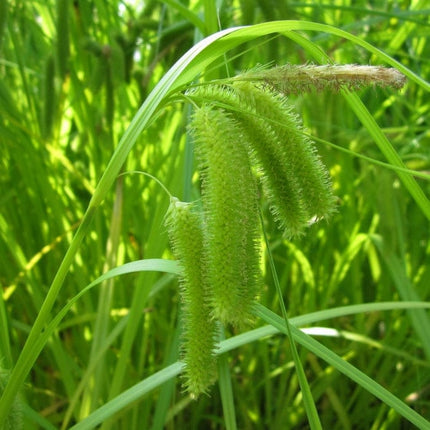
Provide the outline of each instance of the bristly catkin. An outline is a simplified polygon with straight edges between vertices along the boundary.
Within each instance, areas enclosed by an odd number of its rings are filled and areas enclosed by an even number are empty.
[[[212,315],[221,322],[241,326],[248,325],[252,317],[252,307],[261,285],[259,227],[256,183],[251,170],[247,150],[243,143],[243,136],[232,116],[221,109],[204,106],[196,110],[189,128],[195,139],[195,148],[202,181],[202,198],[205,220],[205,229],[204,248],[208,279],[212,294]]]
[[[194,209],[192,204],[181,202],[177,198],[172,198],[165,221],[175,257],[179,260],[182,270],[180,278],[180,293],[183,310],[182,317],[184,329],[182,343],[182,353],[185,364],[184,379],[184,388],[195,398],[201,394],[207,392],[209,387],[215,382],[217,373],[215,354],[215,348],[216,326],[215,321],[211,318],[208,297],[209,293],[203,261],[203,236],[201,215]]]
[[[262,89],[257,85],[246,82],[239,82],[233,86],[239,96],[242,105],[248,106],[253,115],[249,117],[245,130],[248,130],[248,139],[257,161],[261,166],[262,173],[268,198],[271,202],[273,213],[287,235],[292,236],[301,234],[312,218],[320,219],[328,217],[334,211],[335,203],[328,172],[320,160],[313,144],[305,135],[298,116],[294,113],[286,98],[266,88]],[[272,139],[264,139],[264,135],[256,139],[256,130],[265,130],[267,136],[273,136]],[[293,188],[297,194],[295,201],[291,201],[289,194]]]

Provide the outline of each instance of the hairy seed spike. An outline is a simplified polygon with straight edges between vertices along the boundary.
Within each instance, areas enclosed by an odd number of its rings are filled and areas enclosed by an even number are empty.
[[[309,217],[304,207],[301,191],[294,172],[289,168],[289,163],[285,148],[280,142],[276,127],[280,127],[257,112],[256,103],[253,97],[254,87],[251,83],[242,83],[229,87],[213,85],[213,86],[199,88],[190,92],[190,96],[199,100],[211,100],[214,105],[230,108],[239,125],[252,160],[259,168],[264,189],[271,204],[271,211],[286,235],[290,237],[300,235],[307,224]],[[269,111],[273,108],[271,100],[267,108],[261,107],[262,111]]]
[[[297,164],[296,160],[300,159],[302,150],[301,142],[297,140],[297,119],[291,112],[291,107],[279,104],[275,95],[261,89],[250,83],[236,83],[234,88],[238,95],[242,106],[248,106],[250,114],[243,118],[242,125],[247,134],[250,147],[255,155],[256,162],[261,166],[263,183],[267,196],[271,204],[271,211],[288,238],[302,234],[304,229],[307,225],[310,216],[307,203],[304,197],[306,192],[303,186],[301,177],[296,168]],[[273,121],[273,116],[283,114],[282,122]]]
[[[202,264],[203,258],[203,236],[201,215],[194,211],[192,204],[181,202],[173,197],[166,218],[166,224],[175,257],[179,260],[182,270],[182,275],[180,279],[180,292],[183,309],[183,323],[184,327],[182,351],[185,368],[185,375],[184,386],[194,399],[203,393],[207,393],[209,387],[215,382],[217,373],[216,366],[216,361],[214,353],[215,347],[216,325],[210,315],[208,286],[205,281],[206,277]]]
[[[327,170],[320,160],[313,144],[304,134],[298,117],[293,112],[285,97],[266,89],[262,89],[249,83],[238,83],[237,86],[243,98],[254,104],[257,115],[270,123],[270,127],[274,129],[279,140],[279,150],[282,155],[283,170],[290,172],[290,176],[295,178],[295,185],[300,191],[301,206],[305,212],[306,224],[313,216],[318,219],[329,216],[334,210],[335,202]],[[275,207],[279,206],[279,215],[282,216],[282,203],[275,200],[273,203]],[[267,148],[259,148],[260,153]]]
[[[202,198],[206,224],[205,253],[207,260],[208,280],[213,292],[213,316],[223,322],[239,326],[247,325],[252,317],[252,306],[261,284],[259,265],[260,248],[259,243],[257,193],[255,181],[251,169],[246,148],[243,144],[243,137],[233,118],[222,110],[204,106],[195,112],[190,128],[195,140],[197,157],[202,179]]]

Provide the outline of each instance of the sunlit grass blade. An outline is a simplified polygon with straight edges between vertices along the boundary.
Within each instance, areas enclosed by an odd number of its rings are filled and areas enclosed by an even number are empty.
[[[218,383],[219,387],[223,410],[224,422],[227,430],[237,430],[235,407],[231,373],[227,355],[223,354],[218,357],[218,373],[219,379]],[[221,343],[225,338],[222,326],[219,325],[220,339]]]
[[[356,305],[344,306],[311,313],[295,317],[291,317],[289,320],[292,325],[299,327],[323,321],[328,319],[337,318],[344,316],[361,314],[368,312],[374,312],[394,310],[421,309],[430,309],[430,302],[382,302],[380,303],[367,303]],[[281,332],[278,328],[272,325],[267,325],[262,327],[243,333],[231,338],[227,339],[221,343],[217,354],[221,354],[262,338],[276,334]]]
[[[400,157],[380,128],[373,117],[366,108],[363,103],[355,93],[349,93],[345,91],[344,96],[360,120],[372,136],[375,142],[390,164],[404,169],[405,166]],[[428,220],[430,220],[430,200],[427,198],[422,189],[417,183],[413,176],[402,171],[398,170],[397,173],[402,182],[409,192]]]

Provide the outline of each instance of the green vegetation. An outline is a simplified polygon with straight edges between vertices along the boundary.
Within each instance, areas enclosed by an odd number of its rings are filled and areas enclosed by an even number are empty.
[[[334,2],[302,3],[282,1],[151,1],[136,3],[114,1],[7,1],[0,2],[0,178],[1,189],[0,236],[0,428],[46,429],[163,429],[282,429],[286,428],[371,429],[430,428],[430,300],[430,145],[428,9],[424,0],[412,2]],[[298,113],[304,128],[297,131],[297,140],[312,141],[329,172],[337,209],[322,208],[317,217],[330,213],[329,219],[308,225],[300,236],[286,238],[271,214],[285,189],[267,200],[258,183],[259,234],[248,230],[245,247],[253,251],[255,240],[265,249],[259,263],[264,285],[252,312],[253,326],[215,325],[206,317],[204,332],[215,333],[218,343],[196,338],[199,315],[211,311],[204,299],[201,308],[194,308],[192,327],[182,313],[191,311],[183,282],[206,275],[185,272],[183,243],[187,235],[197,246],[185,258],[198,260],[200,243],[206,244],[199,215],[211,216],[222,190],[204,208],[205,188],[200,195],[199,152],[191,125],[198,105],[209,102],[207,82],[231,83],[238,91],[261,79],[262,85],[288,94],[288,104]],[[356,86],[345,76],[327,86],[321,84],[331,66],[305,72],[315,80],[295,83],[290,74],[302,69],[274,68],[274,76],[261,78],[268,66],[288,64],[368,64],[395,68],[408,79],[403,89],[368,85],[366,72]],[[257,139],[266,127],[278,137],[290,114],[217,100],[213,89],[213,105],[202,113],[218,114],[228,105],[225,152],[243,128],[243,118],[254,116],[254,128],[248,135]],[[199,347],[209,353],[201,358],[209,373],[191,383],[186,359],[182,362],[181,349],[198,355]],[[310,201],[319,199],[304,183],[306,200],[294,199],[304,212],[300,222],[311,215]],[[215,372],[212,353],[216,354],[217,382],[195,400],[190,393],[206,390]],[[229,273],[230,267],[217,267],[212,275]],[[234,241],[244,233],[233,229],[228,237]],[[322,171],[320,189],[326,191],[327,179]],[[260,158],[266,174],[271,163]],[[174,258],[169,244],[168,229],[173,239]],[[254,287],[246,294],[248,300],[257,293]],[[185,223],[177,231],[172,219]],[[210,172],[202,170],[203,183]],[[249,276],[258,274],[251,266]]]

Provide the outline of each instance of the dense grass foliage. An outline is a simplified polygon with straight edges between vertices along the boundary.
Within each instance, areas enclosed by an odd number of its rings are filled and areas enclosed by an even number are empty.
[[[430,239],[430,156],[429,11],[427,1],[340,1],[300,2],[252,0],[155,1],[7,0],[0,1],[0,395],[0,428],[51,429],[60,428],[147,429],[282,429],[286,428],[373,429],[430,428]],[[302,236],[287,240],[270,214],[270,203],[261,195],[261,242],[266,247],[261,262],[264,284],[252,328],[219,327],[217,385],[194,401],[181,387],[184,364],[179,361],[183,331],[178,278],[180,271],[171,251],[164,222],[171,198],[152,177],[136,173],[144,171],[159,179],[172,195],[199,208],[201,182],[197,172],[193,138],[187,130],[194,110],[186,91],[199,82],[226,79],[259,65],[305,64],[310,62],[394,66],[408,78],[404,89],[340,87],[333,92],[316,85],[310,92],[292,91],[288,98],[304,125],[330,175],[336,200],[336,212],[328,219],[310,225]]]

